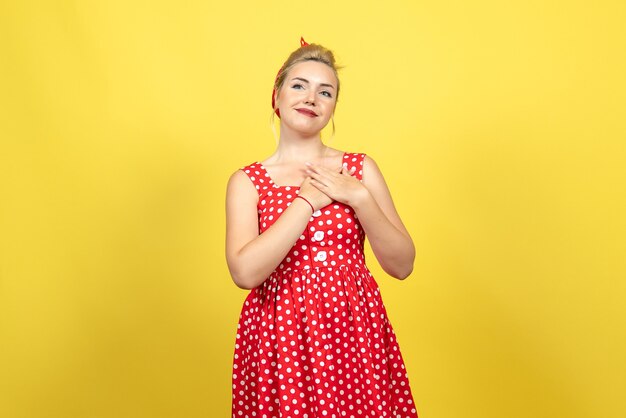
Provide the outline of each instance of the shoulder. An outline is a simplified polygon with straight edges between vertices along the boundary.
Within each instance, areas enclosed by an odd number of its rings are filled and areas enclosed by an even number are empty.
[[[261,168],[259,162],[254,162],[239,168],[230,175],[228,182],[228,190],[237,193],[242,193],[257,194],[257,190],[259,190],[258,180],[261,176]]]
[[[378,166],[375,160],[369,155],[367,155],[363,154],[363,163],[364,169],[372,169],[379,170]]]
[[[352,152],[346,151],[341,154],[343,154],[343,158],[355,163],[360,162],[361,162],[368,156],[364,153],[360,152]]]
[[[358,152],[350,152],[346,151],[342,153],[343,157],[342,165],[349,170],[355,169],[355,176],[360,180],[362,180],[363,171],[364,167],[364,159],[366,158],[366,154]]]
[[[369,155],[363,154],[363,166],[362,168],[363,172],[362,176],[362,180],[364,184],[368,185],[384,183],[384,178],[382,173],[378,165],[374,159]]]
[[[347,150],[344,154],[344,166],[347,162],[348,165],[357,165],[359,169],[366,170],[375,170],[379,171],[378,166],[373,158],[369,155],[365,153],[361,152],[347,152]]]
[[[260,175],[261,171],[261,164],[258,162],[254,162],[238,168],[231,174],[229,181],[239,181],[247,179],[253,181]]]
[[[244,166],[243,166],[236,170],[234,174],[239,172],[243,173],[252,180],[254,180],[262,175],[262,167],[263,167],[261,163],[257,161],[258,162],[253,162]]]

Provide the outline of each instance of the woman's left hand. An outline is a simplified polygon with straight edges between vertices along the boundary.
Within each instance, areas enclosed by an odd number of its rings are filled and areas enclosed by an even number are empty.
[[[334,200],[347,205],[352,206],[361,199],[365,198],[369,192],[365,186],[353,175],[356,169],[348,170],[347,166],[343,165],[340,171],[334,171],[327,168],[310,163],[306,163],[307,167],[306,173],[311,179],[311,184]]]

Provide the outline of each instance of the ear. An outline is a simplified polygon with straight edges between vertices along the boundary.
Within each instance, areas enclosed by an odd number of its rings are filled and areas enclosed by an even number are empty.
[[[275,91],[274,94],[274,98],[275,106],[277,109],[279,104],[278,99],[278,95],[279,95],[278,91]]]

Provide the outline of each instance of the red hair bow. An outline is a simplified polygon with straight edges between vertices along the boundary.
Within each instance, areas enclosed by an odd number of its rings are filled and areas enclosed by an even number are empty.
[[[272,106],[273,110],[275,106],[275,97],[274,97],[276,92],[275,87],[272,92]],[[303,47],[309,45],[301,36],[300,43],[301,47]],[[283,68],[284,67],[281,67],[278,72],[275,79],[274,83],[274,85]],[[274,110],[276,114],[280,119],[280,114],[279,109]]]

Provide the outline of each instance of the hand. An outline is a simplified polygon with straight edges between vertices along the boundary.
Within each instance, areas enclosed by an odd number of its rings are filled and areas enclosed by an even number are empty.
[[[307,199],[313,206],[314,210],[318,210],[332,203],[332,199],[327,195],[311,184],[311,178],[307,176],[300,186],[300,191],[299,195]]]
[[[311,163],[306,163],[307,167],[306,173],[311,179],[310,184],[332,199],[345,204],[352,206],[361,199],[365,197],[368,191],[364,185],[353,175],[357,169],[354,167],[349,171],[345,165],[338,171],[334,171]]]

